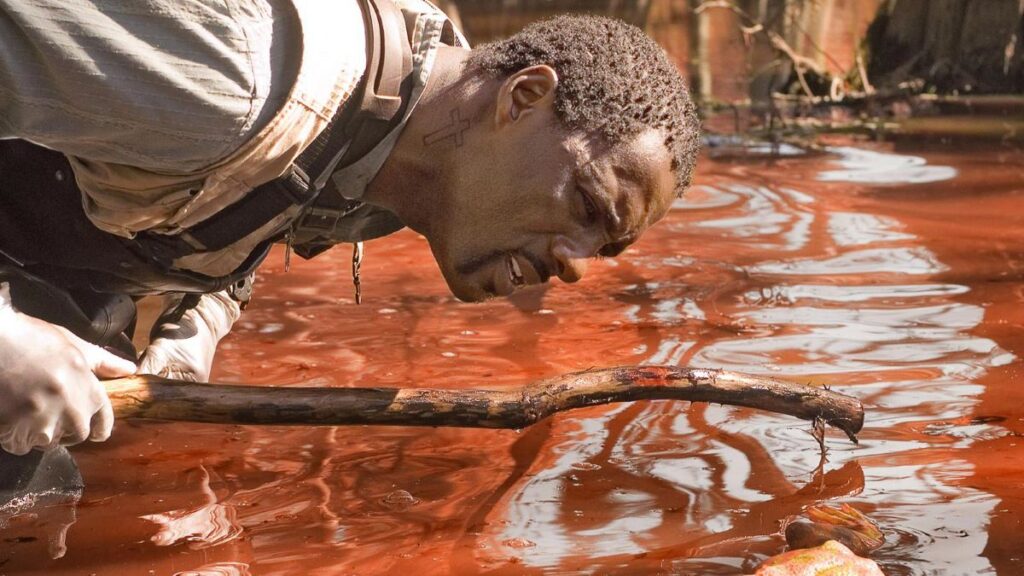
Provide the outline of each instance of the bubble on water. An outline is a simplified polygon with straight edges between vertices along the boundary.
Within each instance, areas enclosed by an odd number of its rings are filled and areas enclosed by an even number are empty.
[[[400,511],[405,510],[420,502],[406,490],[399,489],[391,492],[384,496],[380,501],[382,505],[391,510],[396,511]]]

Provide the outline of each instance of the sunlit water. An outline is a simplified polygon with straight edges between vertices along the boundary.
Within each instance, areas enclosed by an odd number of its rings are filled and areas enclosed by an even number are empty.
[[[830,433],[828,461],[820,472],[817,446],[803,421],[745,409],[661,401],[576,410],[521,432],[389,427],[269,428],[121,421],[111,442],[75,449],[88,488],[78,506],[41,506],[11,518],[0,532],[0,574],[287,574],[660,573],[741,574],[784,549],[779,523],[812,503],[848,502],[873,517],[886,530],[887,543],[876,557],[889,574],[1024,574],[1024,413],[1018,381],[1024,342],[1024,154],[1004,146],[972,151],[836,145],[826,155],[702,158],[696,185],[661,224],[617,261],[602,261],[576,286],[561,285],[482,305],[460,305],[448,295],[423,240],[407,232],[367,245],[362,306],[353,304],[347,250],[341,247],[312,262],[295,262],[286,274],[279,252],[263,267],[254,304],[220,349],[215,380],[261,385],[503,387],[586,367],[644,363],[715,367],[823,384],[863,399],[868,419],[858,447]],[[64,558],[49,559],[60,547],[59,526],[68,526]]]

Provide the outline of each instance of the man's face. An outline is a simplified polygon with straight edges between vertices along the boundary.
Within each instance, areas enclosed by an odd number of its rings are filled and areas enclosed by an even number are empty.
[[[500,122],[502,104],[499,99],[498,121],[492,128],[467,132],[463,155],[446,186],[449,191],[428,235],[431,249],[452,292],[462,301],[477,301],[513,292],[517,287],[544,283],[553,275],[566,282],[575,282],[585,274],[588,259],[599,255],[614,256],[636,240],[645,229],[664,216],[675,197],[675,180],[671,168],[671,157],[661,132],[652,128],[614,146],[564,130],[550,105],[541,105],[520,114],[509,112],[508,122]]]

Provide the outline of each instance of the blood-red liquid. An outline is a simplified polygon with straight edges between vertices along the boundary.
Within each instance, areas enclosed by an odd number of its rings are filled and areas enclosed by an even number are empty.
[[[702,158],[695,186],[666,218],[620,258],[596,263],[581,283],[538,289],[482,305],[459,304],[449,295],[422,239],[407,231],[366,245],[362,306],[353,303],[348,250],[343,247],[284,272],[280,251],[262,268],[253,304],[220,349],[214,380],[264,385],[502,387],[592,366],[646,363],[716,367],[824,384],[862,398],[868,415],[859,447],[832,431],[824,473],[815,474],[820,454],[805,422],[752,410],[662,401],[575,410],[521,432],[391,427],[255,427],[121,421],[110,442],[73,449],[88,486],[78,507],[34,509],[0,529],[0,574],[330,574],[745,573],[784,548],[778,522],[813,503],[847,501],[881,523],[888,540],[875,557],[889,574],[1024,574],[1024,393],[1019,390],[1024,342],[1024,153],[1004,146],[932,147],[859,144],[812,156]],[[50,560],[45,535],[73,518],[62,559]]]

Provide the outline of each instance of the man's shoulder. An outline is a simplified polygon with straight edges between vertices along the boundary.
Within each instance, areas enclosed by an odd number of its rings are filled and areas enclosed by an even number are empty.
[[[359,0],[341,0],[326,2],[319,0],[289,0],[298,14],[303,36],[304,53],[315,57],[320,60],[340,60],[347,66],[362,68],[365,63],[365,41],[364,20]],[[321,48],[326,49],[329,45],[332,55],[324,54]]]
[[[391,0],[395,5],[404,10],[413,11],[423,13],[432,13],[443,14],[443,12],[432,3],[427,0]]]

